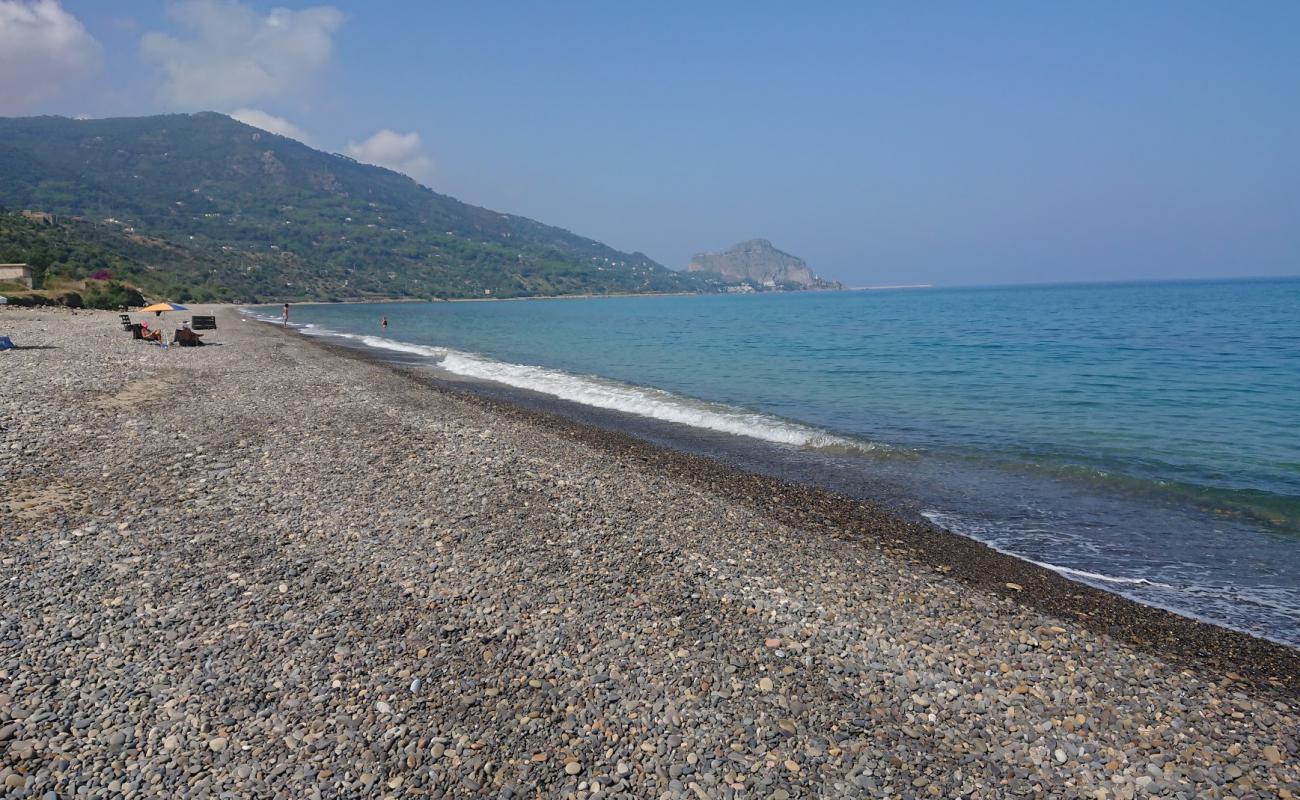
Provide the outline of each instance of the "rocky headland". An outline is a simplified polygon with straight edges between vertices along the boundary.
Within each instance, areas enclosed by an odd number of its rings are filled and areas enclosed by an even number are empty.
[[[753,239],[738,244],[726,251],[719,253],[706,252],[695,255],[688,265],[687,271],[717,274],[729,282],[748,282],[757,287],[795,289],[843,289],[838,282],[824,280],[814,274],[804,260],[777,249],[767,239]]]

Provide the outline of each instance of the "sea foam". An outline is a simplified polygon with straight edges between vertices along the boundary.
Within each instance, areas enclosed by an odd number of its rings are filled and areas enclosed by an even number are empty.
[[[477,354],[439,347],[413,344],[379,336],[341,332],[313,325],[306,328],[290,324],[304,335],[348,340],[370,348],[426,357],[431,365],[454,375],[501,384],[596,408],[794,447],[861,454],[888,450],[887,446],[838,436],[810,426],[728,405],[697,400],[661,390],[547,368],[501,361]],[[247,312],[254,319],[273,324],[281,324],[277,317]]]
[[[980,542],[997,551],[1062,575],[1084,582],[1149,586],[1165,589],[1175,589],[1173,585],[1141,577],[1131,577],[1111,575],[1074,568],[1033,559],[999,544],[996,538],[990,535],[981,526],[972,524],[954,515],[932,510],[923,510],[920,514],[931,522],[950,531]]]
[[[812,448],[844,448],[865,451],[876,449],[874,445],[837,436],[821,430],[775,417],[730,406],[696,400],[653,388],[640,387],[590,376],[577,375],[554,369],[503,362],[481,356],[449,350],[438,365],[443,369],[457,375],[496,382],[585,405],[708,430],[752,438],[773,443]]]

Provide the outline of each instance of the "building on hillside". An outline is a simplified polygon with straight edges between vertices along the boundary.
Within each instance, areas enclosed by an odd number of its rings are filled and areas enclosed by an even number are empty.
[[[20,263],[12,264],[0,264],[0,283],[16,283],[24,285],[28,289],[33,289],[33,271],[29,265]]]
[[[39,222],[44,224],[51,225],[55,223],[55,217],[52,213],[30,210],[22,210],[21,215],[25,218],[35,222]]]

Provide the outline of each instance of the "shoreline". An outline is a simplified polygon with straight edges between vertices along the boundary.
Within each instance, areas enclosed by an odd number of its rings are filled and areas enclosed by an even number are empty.
[[[750,296],[796,294],[809,294],[891,289],[922,288],[934,288],[933,284],[926,286],[884,287],[867,287],[836,289],[813,289],[760,291],[744,293],[679,291],[673,292],[633,292],[591,293],[556,295],[534,295],[510,297],[485,296],[481,297],[435,299],[415,297],[393,297],[366,299],[320,300],[306,300],[288,301],[291,306],[302,305],[339,305],[417,303],[467,303],[568,300],[639,297],[673,297]],[[256,306],[277,307],[285,301],[268,301],[259,303],[223,304],[235,308]]]
[[[281,335],[293,335],[329,352],[389,369],[437,391],[445,392],[512,418],[555,431],[615,456],[634,458],[646,466],[752,506],[788,524],[839,540],[865,543],[919,567],[937,571],[983,591],[1029,605],[1046,613],[1072,618],[1092,630],[1124,640],[1159,656],[1220,675],[1233,674],[1237,683],[1247,683],[1291,697],[1300,696],[1300,649],[1146,604],[1080,582],[927,521],[908,519],[874,501],[846,496],[829,489],[750,472],[705,455],[694,454],[651,443],[635,435],[571,419],[561,411],[537,410],[473,390],[473,381],[447,381],[362,345],[351,346],[276,328]],[[545,406],[562,408],[568,402],[547,398]]]
[[[410,303],[426,303],[430,304],[451,303],[507,302],[516,301],[584,299],[593,299],[623,297],[663,297],[686,296],[708,296],[698,292],[623,292],[621,293],[592,294],[544,295],[509,297],[487,296],[483,297],[434,299],[413,297],[399,297],[368,299],[330,300],[311,300],[289,301],[291,305],[344,305]],[[242,308],[256,306],[274,307],[284,304],[280,302],[229,304],[233,308]]]
[[[229,307],[196,307],[219,318],[205,348],[162,348],[132,339],[111,312],[0,310],[0,329],[22,348],[0,352],[0,599],[0,792],[6,796],[343,797],[376,796],[714,799],[841,797],[1300,797],[1300,702],[1285,675],[1294,652],[1204,625],[1204,652],[1177,654],[1178,622],[1107,595],[1091,619],[1044,610],[1060,591],[1092,597],[1088,590],[995,553],[859,501],[738,471],[719,463],[432,382],[426,375],[245,319]],[[1025,574],[1020,591],[995,584]]]

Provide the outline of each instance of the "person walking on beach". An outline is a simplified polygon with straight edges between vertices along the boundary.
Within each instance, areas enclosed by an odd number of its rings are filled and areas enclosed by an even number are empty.
[[[289,303],[285,302],[283,306],[282,313],[282,327],[287,327],[287,323],[289,318]]]
[[[386,332],[388,326],[388,322],[386,316],[381,318],[381,330]]]

